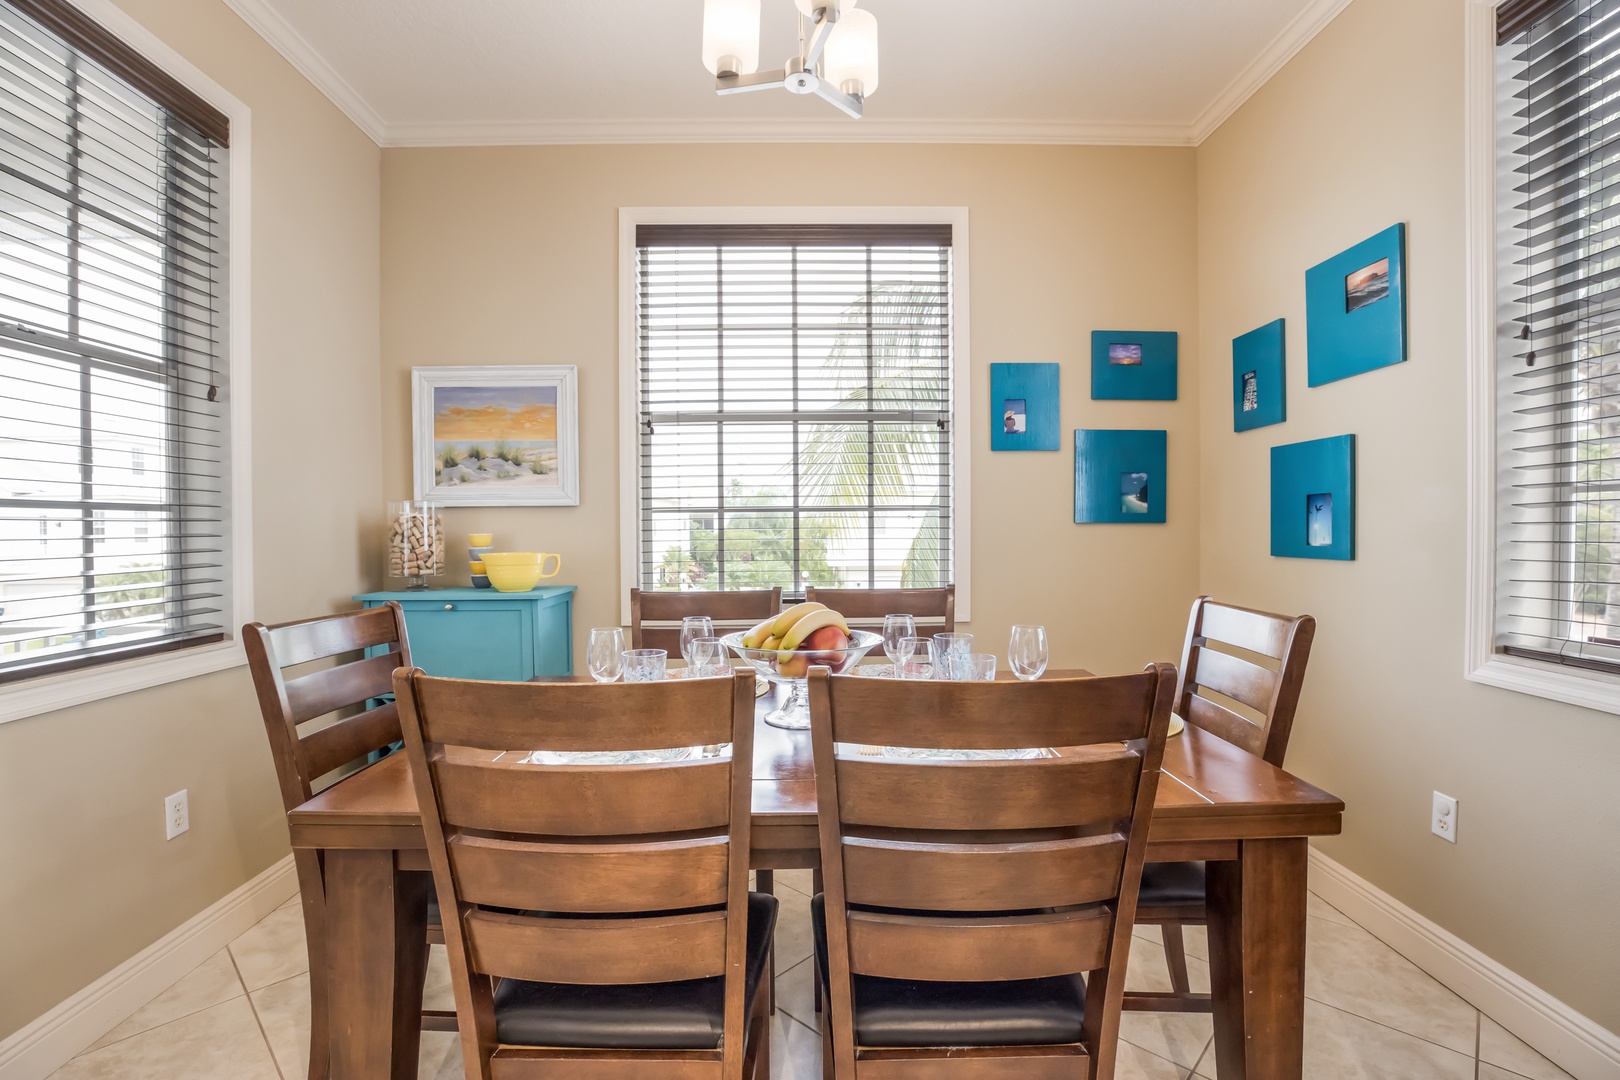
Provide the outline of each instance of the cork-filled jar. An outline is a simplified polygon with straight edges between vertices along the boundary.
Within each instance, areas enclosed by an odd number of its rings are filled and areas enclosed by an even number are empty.
[[[407,579],[407,589],[420,590],[428,588],[427,578],[442,575],[445,570],[445,542],[442,520],[431,503],[424,501],[403,501],[388,503],[387,573],[390,577]]]

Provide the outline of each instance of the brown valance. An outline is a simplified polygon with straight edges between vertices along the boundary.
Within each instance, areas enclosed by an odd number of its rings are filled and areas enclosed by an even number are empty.
[[[952,237],[952,225],[930,223],[908,224],[875,223],[871,224],[641,224],[637,226],[637,247],[775,247],[808,246],[853,247],[880,246],[908,247],[917,246],[950,247]]]

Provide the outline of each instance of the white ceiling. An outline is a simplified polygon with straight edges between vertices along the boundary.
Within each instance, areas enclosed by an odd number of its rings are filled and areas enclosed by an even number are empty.
[[[818,99],[771,91],[719,99],[699,57],[703,0],[226,0],[382,145],[811,140],[1197,144],[1349,2],[1345,0],[860,0],[880,21],[881,88],[868,100],[865,120],[849,120]],[[760,68],[774,67],[794,53],[796,12],[792,0],[764,0]]]

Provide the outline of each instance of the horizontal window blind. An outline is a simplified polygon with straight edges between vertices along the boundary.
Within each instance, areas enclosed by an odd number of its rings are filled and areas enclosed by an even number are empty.
[[[639,410],[639,580],[642,589],[742,589],[780,586],[793,595],[806,586],[935,587],[952,581],[952,389],[950,226],[844,226],[643,226],[638,230]]]
[[[1497,645],[1500,651],[1620,674],[1620,0],[1571,0],[1565,3],[1541,3],[1516,13],[1516,27],[1498,49],[1500,303],[1505,337],[1499,350],[1499,459]]]
[[[67,4],[0,2],[0,682],[221,639],[226,611],[224,560],[228,508],[221,295],[223,128],[204,136],[172,99],[165,105],[131,83],[139,58],[100,56],[75,10],[50,18]],[[169,77],[156,73],[133,81],[153,87]],[[76,15],[80,36],[60,32]]]

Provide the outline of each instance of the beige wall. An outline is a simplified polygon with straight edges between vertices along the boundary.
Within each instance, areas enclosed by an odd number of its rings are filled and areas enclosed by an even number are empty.
[[[127,12],[252,109],[252,392],[255,583],[258,617],[273,621],[344,607],[364,576],[359,551],[382,517],[377,446],[379,150],[219,0],[119,0]],[[287,853],[287,836],[263,730],[245,669],[238,669],[0,726],[0,926],[0,1039],[150,944]],[[163,840],[162,799],[183,787],[190,791],[191,830],[171,843]]]
[[[1313,612],[1320,628],[1290,753],[1290,768],[1345,798],[1344,836],[1320,844],[1330,856],[1612,1030],[1620,1030],[1620,900],[1620,718],[1470,683],[1463,678],[1465,520],[1463,44],[1464,0],[1357,0],[1198,150],[1200,323],[1203,519],[1200,585],[1206,592],[1277,610]],[[1308,267],[1399,220],[1408,224],[1410,358],[1408,363],[1307,390],[1303,274]],[[1348,432],[1358,435],[1357,561],[1325,563],[1268,556],[1268,447]],[[1229,394],[1231,338],[1281,315],[1288,319],[1289,418],[1287,424],[1234,435]],[[1439,789],[1460,799],[1458,843],[1450,845],[1428,832],[1431,791]]]
[[[410,497],[410,368],[432,364],[578,364],[582,436],[581,504],[576,508],[458,509],[446,513],[453,548],[463,532],[493,530],[499,546],[561,552],[564,582],[576,584],[576,652],[589,626],[618,624],[619,551],[617,214],[619,206],[744,205],[966,205],[971,215],[971,423],[973,632],[1003,657],[1011,623],[1038,620],[1050,629],[1054,664],[1131,670],[1152,659],[1173,659],[1196,566],[1197,524],[1193,153],[1179,149],[767,145],[506,148],[386,150],[383,157],[383,461],[388,498]],[[1085,426],[1169,428],[1169,523],[1164,526],[1076,526],[1072,520],[1072,429]],[[1181,399],[1174,404],[1089,401],[1089,330],[1104,327],[1177,330],[1183,337]],[[989,453],[988,364],[1052,360],[1063,364],[1063,450],[1055,453]],[[465,567],[447,581],[467,582]]]

